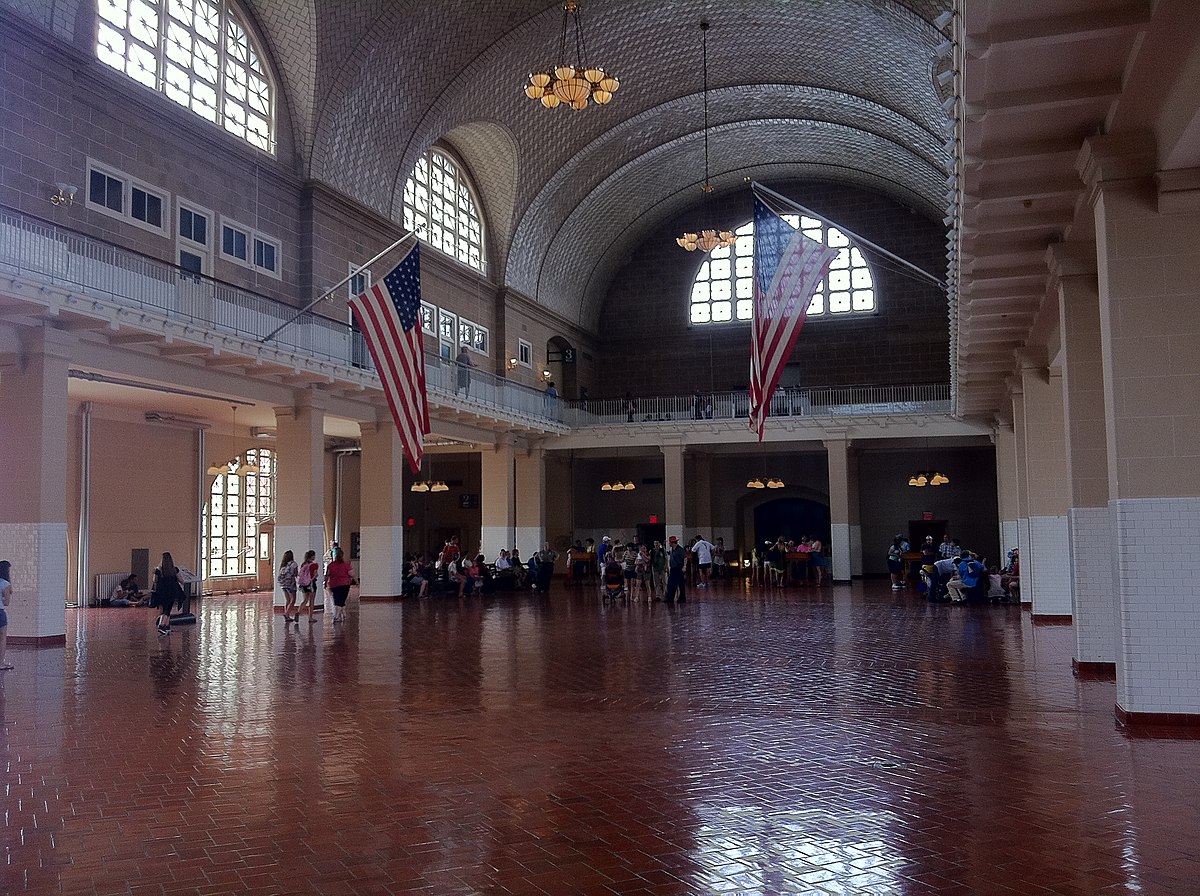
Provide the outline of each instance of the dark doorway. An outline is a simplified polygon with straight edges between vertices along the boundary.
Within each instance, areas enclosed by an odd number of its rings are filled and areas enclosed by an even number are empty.
[[[665,532],[665,524],[639,523],[637,526],[637,537],[640,543],[653,547],[653,541],[660,541],[665,543],[666,539]]]
[[[773,543],[780,535],[786,540],[798,540],[805,535],[819,539],[828,546],[830,538],[830,515],[828,506],[809,499],[797,498],[781,498],[761,505],[754,509],[754,541],[759,547],[769,541]]]
[[[935,544],[940,544],[947,530],[948,520],[910,520],[908,524],[908,533],[910,546],[914,550],[919,550],[922,543],[927,536],[932,536]]]

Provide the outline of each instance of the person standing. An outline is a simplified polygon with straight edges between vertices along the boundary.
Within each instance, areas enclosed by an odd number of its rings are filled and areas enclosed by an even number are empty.
[[[558,554],[551,548],[550,542],[545,542],[542,550],[537,556],[538,566],[537,564],[536,584],[537,590],[545,593],[549,591],[551,580]]]
[[[686,550],[679,544],[676,536],[672,535],[668,539],[668,572],[664,600],[668,604],[675,602],[677,594],[679,603],[686,602],[686,586],[684,570],[688,554]]]
[[[462,391],[465,395],[469,395],[469,390],[471,379],[471,370],[475,366],[470,356],[468,348],[464,345],[460,349],[459,353],[456,359],[457,376],[455,392]]]
[[[903,568],[902,536],[897,534],[887,552],[887,565],[893,591],[897,591],[902,589],[901,579]]]
[[[343,550],[339,548],[335,551],[334,558],[326,569],[324,583],[330,590],[334,606],[333,623],[345,621],[346,617],[346,606],[350,587],[354,583],[353,568],[351,564],[345,560]]]
[[[298,614],[296,607],[299,569],[294,560],[294,556],[292,550],[286,550],[282,558],[280,568],[277,574],[277,581],[284,593],[285,597],[284,615],[285,623],[292,622],[298,622]]]
[[[154,604],[161,611],[156,621],[159,634],[170,634],[171,612],[175,604],[183,598],[182,578],[179,570],[174,563],[170,552],[163,552],[160,566],[155,571],[152,591]]]
[[[699,573],[697,587],[708,588],[713,559],[712,554],[714,545],[698,534],[692,547],[692,551],[696,556]]]
[[[320,567],[315,558],[315,551],[310,550],[305,553],[303,561],[299,569],[297,581],[299,589],[303,596],[301,610],[307,607],[309,624],[314,623],[315,596]],[[298,622],[300,610],[297,610],[295,621]]]
[[[661,599],[665,595],[668,560],[667,553],[661,541],[655,540],[650,554],[651,570],[651,590],[655,599]]]
[[[556,415],[558,399],[558,392],[554,381],[549,381],[545,391],[544,399],[545,409],[551,416]]]
[[[7,609],[10,604],[12,591],[11,582],[11,561],[0,561],[0,671],[8,671],[13,670],[13,666],[6,661],[7,613]]]

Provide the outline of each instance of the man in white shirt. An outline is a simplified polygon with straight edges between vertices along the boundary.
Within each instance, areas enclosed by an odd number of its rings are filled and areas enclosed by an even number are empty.
[[[700,573],[700,580],[697,587],[708,587],[710,574],[712,566],[712,554],[715,546],[698,534],[691,550],[696,556]]]

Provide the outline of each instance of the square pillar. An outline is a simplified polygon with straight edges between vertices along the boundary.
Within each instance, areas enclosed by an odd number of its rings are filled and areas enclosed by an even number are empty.
[[[0,476],[0,558],[12,561],[13,593],[8,612],[8,638],[40,644],[65,643],[65,610],[69,572],[66,512],[66,469],[68,461],[68,371],[76,349],[75,337],[57,330],[44,327],[23,331],[20,356],[6,357],[0,367],[0,414],[8,434]]]
[[[1000,547],[1002,558],[1010,550],[1019,546],[1018,535],[1019,503],[1018,499],[1016,435],[1012,423],[1000,423],[995,427],[992,438],[995,448]]]
[[[367,599],[395,599],[402,595],[404,545],[403,470],[406,463],[401,441],[393,421],[386,416],[373,423],[360,423],[362,449],[360,462],[361,488],[360,557],[355,565],[360,584],[360,597]]]
[[[515,530],[513,547],[520,548],[522,560],[528,561],[534,552],[541,550],[546,538],[545,510],[546,478],[545,452],[540,447],[515,452]]]
[[[298,565],[302,562],[305,551],[314,550],[319,559],[325,551],[323,518],[325,466],[324,449],[324,411],[311,393],[304,393],[294,407],[275,407],[276,433],[277,482],[280,486],[275,494],[276,522],[274,533],[273,566],[277,570],[285,551],[291,550]],[[285,605],[282,591],[276,582],[274,586],[274,603],[276,607]]]
[[[852,465],[849,440],[843,437],[823,440],[827,451],[830,506],[831,534],[829,550],[832,560],[832,577],[834,581],[846,582],[850,580],[853,573],[853,563],[851,551],[852,537],[852,526],[858,529],[857,538],[859,549],[858,565],[861,572],[861,528],[858,523],[857,500],[852,503],[851,496],[857,497],[857,483],[851,484]]]
[[[677,537],[681,543],[685,543],[684,522],[686,492],[684,474],[685,448],[681,445],[662,445],[661,449],[663,454],[664,491],[665,503],[664,510],[665,534],[668,538],[673,535]]]
[[[486,558],[494,558],[502,548],[510,549],[516,545],[516,451],[511,443],[505,442],[490,448],[484,448],[481,453],[481,545]]]

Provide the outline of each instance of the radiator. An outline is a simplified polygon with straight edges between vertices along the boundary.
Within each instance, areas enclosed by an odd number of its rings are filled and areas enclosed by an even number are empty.
[[[100,605],[101,600],[109,598],[115,587],[124,579],[128,576],[128,573],[106,573],[104,574],[95,574],[95,591],[92,604],[96,606]]]

